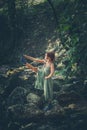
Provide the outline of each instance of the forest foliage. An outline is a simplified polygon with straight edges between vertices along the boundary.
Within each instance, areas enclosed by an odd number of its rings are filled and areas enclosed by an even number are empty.
[[[29,17],[34,16],[36,12],[40,11],[38,9],[39,7],[41,11],[42,7],[44,7],[44,13],[49,6],[55,20],[56,25],[56,29],[58,32],[58,37],[60,38],[61,42],[61,43],[66,51],[66,57],[63,61],[63,62],[66,66],[66,72],[68,72],[68,76],[72,76],[74,75],[78,77],[78,79],[84,83],[85,78],[86,80],[87,70],[87,7],[86,0],[4,0],[0,0],[0,58],[1,64],[4,63],[4,59],[9,58],[9,56],[13,53],[16,48],[20,46],[20,44],[18,44],[18,41],[21,41],[25,36],[26,31],[28,26],[30,25],[25,25],[29,22],[29,23],[32,22],[32,18],[30,22],[30,20]],[[35,7],[37,6],[38,8]]]

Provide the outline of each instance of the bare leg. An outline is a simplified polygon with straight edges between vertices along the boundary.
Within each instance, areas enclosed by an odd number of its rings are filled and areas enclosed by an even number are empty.
[[[35,72],[37,72],[38,68],[39,67],[34,67],[34,66],[28,63],[26,63],[26,66],[30,69]]]

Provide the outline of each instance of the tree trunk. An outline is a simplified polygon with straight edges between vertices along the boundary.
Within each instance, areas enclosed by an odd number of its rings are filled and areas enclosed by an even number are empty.
[[[58,21],[56,11],[53,4],[51,0],[47,0],[53,11],[54,17],[57,25],[58,25]]]

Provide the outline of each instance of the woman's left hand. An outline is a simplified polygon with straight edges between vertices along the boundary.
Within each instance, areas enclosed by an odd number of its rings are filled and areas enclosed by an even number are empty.
[[[46,79],[48,79],[47,75],[45,78]]]

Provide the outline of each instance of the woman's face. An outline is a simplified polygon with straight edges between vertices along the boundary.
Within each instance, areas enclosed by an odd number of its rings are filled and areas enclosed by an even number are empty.
[[[47,60],[47,52],[45,55],[45,60]]]
[[[45,61],[47,58],[47,54],[45,54]]]
[[[46,52],[45,56],[45,60],[50,60],[50,56],[49,58]]]

